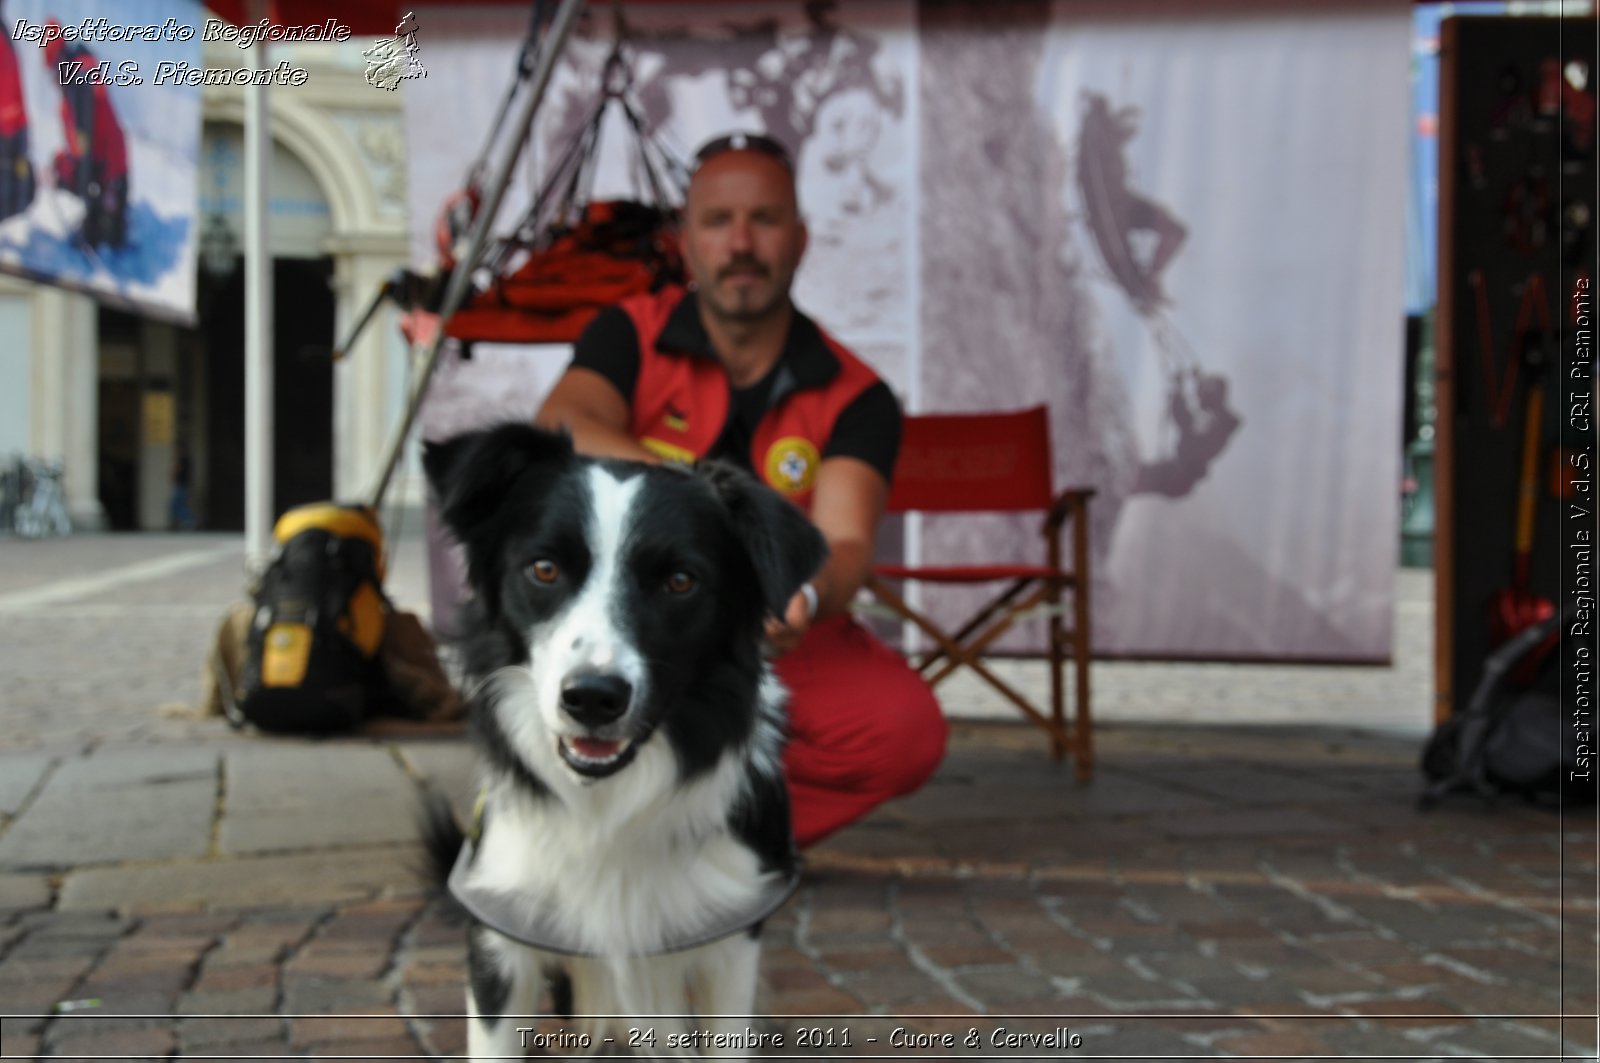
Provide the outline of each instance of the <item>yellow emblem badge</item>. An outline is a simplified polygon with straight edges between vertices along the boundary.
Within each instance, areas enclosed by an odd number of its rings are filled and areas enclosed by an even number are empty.
[[[810,490],[814,483],[820,456],[816,448],[809,440],[794,436],[780,438],[768,449],[764,461],[764,472],[767,483],[785,495],[797,495]]]

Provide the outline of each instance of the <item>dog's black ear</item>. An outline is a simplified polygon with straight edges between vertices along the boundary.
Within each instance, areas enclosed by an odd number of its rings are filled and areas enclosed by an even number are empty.
[[[574,453],[570,437],[564,432],[553,432],[524,423],[513,422],[435,442],[425,442],[421,459],[426,477],[438,501],[443,523],[460,537],[473,527],[480,527],[494,511],[511,485],[527,471],[541,466],[558,467],[571,459]]]
[[[802,584],[817,572],[829,553],[824,537],[798,508],[740,468],[720,461],[708,461],[697,464],[696,472],[706,480],[733,516],[735,527],[755,567],[764,600],[770,613],[780,616]]]

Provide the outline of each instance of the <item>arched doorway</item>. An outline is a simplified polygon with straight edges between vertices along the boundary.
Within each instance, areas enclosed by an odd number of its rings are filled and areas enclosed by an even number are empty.
[[[275,142],[271,169],[268,226],[273,257],[274,513],[304,502],[333,497],[334,379],[332,360],[336,300],[330,284],[334,260],[321,252],[333,227],[327,200],[314,176],[292,152]],[[199,286],[199,356],[204,412],[196,427],[203,436],[194,447],[197,512],[203,527],[236,531],[244,527],[244,281],[241,257],[227,253],[227,236],[241,232],[243,135],[238,124],[208,121],[204,129],[200,182],[202,231],[212,233],[202,246]]]

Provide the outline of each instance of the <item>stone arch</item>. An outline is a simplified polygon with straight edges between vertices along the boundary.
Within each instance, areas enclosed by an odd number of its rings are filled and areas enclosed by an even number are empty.
[[[308,169],[321,188],[328,203],[335,238],[386,228],[376,218],[377,193],[361,163],[359,154],[344,133],[326,116],[280,94],[269,100],[270,136],[293,155]],[[229,96],[207,102],[204,117],[208,120],[245,123],[243,96]]]

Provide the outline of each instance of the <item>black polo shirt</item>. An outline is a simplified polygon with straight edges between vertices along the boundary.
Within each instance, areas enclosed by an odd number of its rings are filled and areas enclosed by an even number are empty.
[[[826,385],[839,372],[839,364],[814,321],[795,309],[783,351],[773,369],[759,381],[746,388],[730,388],[729,418],[707,457],[726,459],[749,470],[751,441],[763,416],[793,391]],[[901,427],[899,402],[881,378],[840,412],[821,457],[848,456],[865,462],[890,481],[899,447]],[[615,306],[601,311],[576,342],[571,365],[600,373],[632,405],[640,367],[640,339],[630,315]],[[657,340],[657,349],[665,354],[718,360],[699,314],[696,294],[690,291],[672,311]]]

